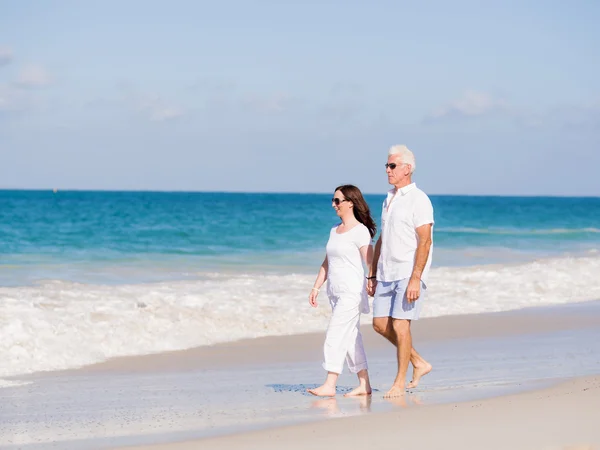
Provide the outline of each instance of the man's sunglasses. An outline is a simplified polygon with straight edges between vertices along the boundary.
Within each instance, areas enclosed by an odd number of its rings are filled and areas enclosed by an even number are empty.
[[[332,198],[332,202],[337,206],[339,206],[340,203],[347,201],[347,199],[343,199],[341,200],[338,198]]]
[[[392,170],[393,170],[399,165],[395,163],[386,163],[385,165],[386,169],[389,168]],[[400,164],[400,165],[404,165],[402,164],[404,163]]]

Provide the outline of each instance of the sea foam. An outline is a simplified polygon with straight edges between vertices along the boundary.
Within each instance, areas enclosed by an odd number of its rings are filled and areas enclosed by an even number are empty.
[[[145,354],[210,345],[221,342],[264,336],[282,335],[325,330],[331,309],[324,294],[319,297],[319,308],[309,307],[307,299],[315,275],[297,274],[275,275],[203,273],[201,279],[125,285],[97,285],[60,281],[45,281],[32,286],[0,288],[0,377],[78,367],[118,356]],[[600,299],[600,257],[594,255],[574,258],[548,258],[526,263],[435,268],[431,271],[423,317],[513,310],[527,307],[568,303]],[[363,315],[363,324],[371,321],[371,315]]]

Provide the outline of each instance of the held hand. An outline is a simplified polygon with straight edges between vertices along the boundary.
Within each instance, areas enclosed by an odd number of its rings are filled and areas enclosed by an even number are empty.
[[[411,303],[418,300],[420,296],[420,284],[421,282],[419,278],[413,276],[410,279],[408,284],[406,293],[407,299]]]
[[[318,305],[317,299],[318,295],[318,291],[312,289],[309,295],[309,303],[312,307],[316,308]]]
[[[367,280],[367,288],[366,288],[368,296],[374,296],[376,289],[377,284],[377,280],[375,279],[371,279]]]

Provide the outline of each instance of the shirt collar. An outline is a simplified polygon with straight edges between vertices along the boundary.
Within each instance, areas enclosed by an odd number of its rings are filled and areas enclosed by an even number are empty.
[[[405,195],[409,192],[415,188],[416,188],[416,184],[414,182],[404,187],[397,190],[400,194],[404,196]],[[395,188],[391,190],[391,192],[395,192],[396,190]]]

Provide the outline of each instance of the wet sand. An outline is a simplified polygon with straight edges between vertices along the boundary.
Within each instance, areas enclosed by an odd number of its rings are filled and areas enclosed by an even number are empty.
[[[402,408],[402,404],[392,412],[298,425],[197,441],[137,447],[141,449],[168,450],[216,449],[231,450],[274,450],[284,448],[288,450],[305,449],[366,448],[389,449],[407,448],[423,450],[453,449],[522,450],[600,450],[600,376],[570,380],[548,389],[472,402],[447,404],[420,408]]]

